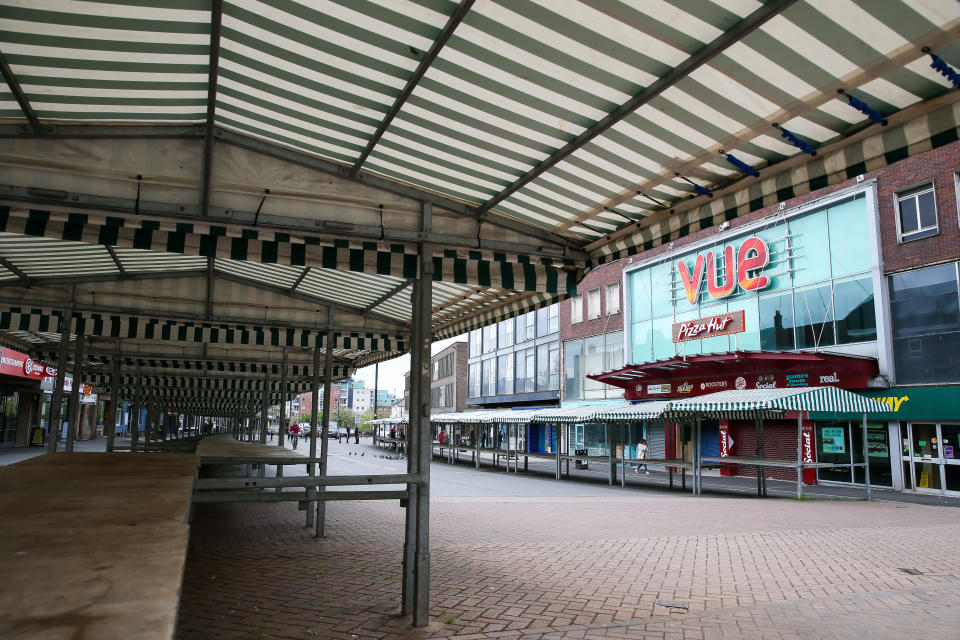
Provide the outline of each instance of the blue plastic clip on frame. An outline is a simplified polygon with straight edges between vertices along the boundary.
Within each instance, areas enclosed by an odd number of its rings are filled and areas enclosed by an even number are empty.
[[[887,122],[883,115],[873,109],[864,102],[847,93],[842,89],[838,89],[838,93],[846,95],[851,106],[868,117],[873,122],[886,126]]]
[[[785,128],[773,125],[780,129],[782,137],[786,139],[792,144],[798,148],[803,152],[810,155],[815,155],[815,152],[811,146],[800,138],[795,134]]]
[[[744,173],[751,175],[755,177],[759,177],[759,173],[756,169],[732,155],[733,154],[724,154],[724,156],[729,163]]]
[[[950,65],[934,54],[930,53],[932,61],[930,66],[946,78],[956,87],[960,87],[960,76]],[[925,48],[925,52],[929,52],[929,49]]]
[[[708,189],[692,181],[686,177],[679,173],[675,173],[676,176],[690,184],[695,190],[698,194],[713,198],[712,192]]]

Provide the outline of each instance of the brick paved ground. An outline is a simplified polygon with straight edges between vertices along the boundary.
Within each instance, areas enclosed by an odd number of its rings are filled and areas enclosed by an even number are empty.
[[[960,536],[960,513],[956,509],[887,502],[835,501],[707,497],[594,487],[521,477],[508,479],[516,491],[503,490],[503,497],[442,496],[432,501],[432,626],[425,630],[410,630],[409,621],[398,617],[403,512],[396,503],[331,503],[328,507],[328,539],[315,540],[303,526],[303,515],[293,504],[203,505],[196,513],[182,596],[178,638],[431,638],[456,636],[459,640],[497,638],[733,638],[960,637],[960,558],[955,550]],[[456,469],[450,482],[500,483],[493,472]],[[522,483],[545,483],[552,497],[536,497],[538,486]],[[557,485],[568,486],[574,495],[556,495]],[[435,482],[443,482],[445,472],[434,465]],[[686,609],[663,607],[663,600],[683,604]]]

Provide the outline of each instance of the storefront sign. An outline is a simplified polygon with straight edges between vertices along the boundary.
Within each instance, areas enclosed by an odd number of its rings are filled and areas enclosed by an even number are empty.
[[[720,457],[729,457],[733,443],[733,439],[729,436],[729,423],[725,421],[721,421],[719,425],[719,435]]]
[[[693,385],[689,382],[685,382],[677,386],[677,392],[683,394],[690,394],[693,389]]]
[[[813,430],[812,425],[804,424],[801,434],[802,436],[802,459],[804,463],[810,463],[814,462],[813,447]]]
[[[42,380],[45,376],[52,375],[56,375],[56,369],[51,367],[47,367],[34,361],[27,355],[8,348],[0,348],[0,374],[9,375],[36,380]]]
[[[670,394],[672,388],[670,384],[652,384],[646,386],[646,393],[651,395]]]
[[[770,279],[758,273],[769,264],[769,248],[761,238],[752,237],[744,240],[736,254],[732,245],[728,245],[723,249],[722,270],[713,251],[697,255],[692,271],[685,260],[677,261],[677,267],[688,301],[695,305],[700,297],[703,281],[706,278],[708,294],[716,299],[726,298],[735,292],[738,286],[743,291],[763,290],[770,285]]]
[[[877,400],[891,409],[886,413],[869,415],[871,420],[890,421],[902,421],[919,420],[930,421],[953,420],[960,415],[960,387],[918,387],[914,388],[897,388],[877,390],[868,390],[861,392],[864,396]],[[812,413],[811,417],[815,419],[851,419],[857,416],[842,414]]]
[[[55,374],[54,376],[48,376],[44,377],[41,383],[41,390],[52,395],[56,380]],[[66,394],[72,392],[72,376],[68,374],[65,376],[63,390]]]
[[[741,310],[694,320],[672,324],[673,343],[702,339],[743,332],[745,331],[745,312]]]

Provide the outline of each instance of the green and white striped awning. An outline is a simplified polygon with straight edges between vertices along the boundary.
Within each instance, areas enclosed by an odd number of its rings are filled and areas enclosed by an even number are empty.
[[[748,418],[755,417],[776,417],[788,412],[825,412],[859,414],[883,413],[889,411],[889,406],[856,393],[833,387],[811,387],[794,389],[739,390],[728,390],[689,399],[671,401],[663,414],[670,417],[699,416]]]
[[[538,410],[530,419],[531,422],[542,423],[574,423],[591,422],[596,421],[600,407],[587,405],[587,406],[572,407]]]
[[[601,408],[596,412],[596,419],[603,421],[622,421],[645,420],[653,420],[662,419],[664,413],[670,404],[670,401],[650,401],[641,403],[629,404],[621,407]]]

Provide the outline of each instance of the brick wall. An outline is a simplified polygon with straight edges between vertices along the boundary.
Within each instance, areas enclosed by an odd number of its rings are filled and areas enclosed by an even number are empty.
[[[559,326],[561,341],[571,339],[618,331],[622,329],[624,303],[622,289],[620,312],[612,315],[607,316],[606,301],[606,285],[621,282],[624,259],[598,266],[589,272],[578,286],[578,292],[583,296],[578,299],[571,299],[560,303]],[[600,318],[587,319],[587,309],[586,292],[597,288],[601,291]],[[583,305],[583,322],[571,325],[571,306],[574,302]]]
[[[950,260],[956,260],[960,255],[960,224],[958,214],[955,173],[960,170],[960,141],[904,160],[877,172],[878,205],[885,274]],[[897,213],[895,199],[898,191],[932,181],[934,183],[939,233],[934,236],[911,241],[902,244],[898,242],[896,220]]]

